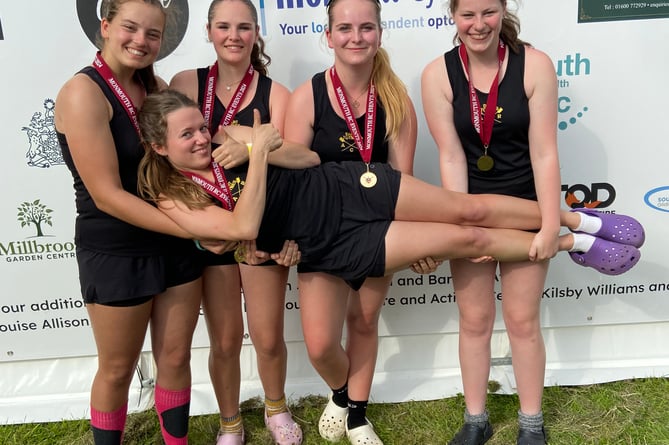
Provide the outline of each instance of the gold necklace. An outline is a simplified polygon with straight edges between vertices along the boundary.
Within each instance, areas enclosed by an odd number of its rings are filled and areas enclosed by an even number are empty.
[[[239,84],[243,79],[243,78],[238,81],[228,84],[225,85],[226,90],[229,91],[231,90],[233,86]]]
[[[364,94],[368,93],[369,89],[369,87],[366,89],[359,95],[355,99],[351,101],[352,106],[357,109],[360,105],[359,100]]]

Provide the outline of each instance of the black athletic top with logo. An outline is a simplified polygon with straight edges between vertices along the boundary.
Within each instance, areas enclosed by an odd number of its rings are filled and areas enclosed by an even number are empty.
[[[453,107],[454,123],[467,158],[470,193],[493,193],[509,195],[531,199],[536,199],[534,177],[530,160],[528,133],[530,120],[528,101],[524,86],[525,48],[521,46],[519,54],[509,51],[507,68],[504,77],[500,83],[496,114],[488,154],[494,161],[494,167],[488,171],[480,171],[475,163],[484,152],[482,142],[471,121],[469,85],[456,47],[445,54],[445,62],[453,94]],[[489,95],[477,90],[480,104],[484,107]]]
[[[321,72],[314,75],[312,79],[312,85],[314,100],[314,110],[313,137],[311,149],[319,154],[321,163],[346,161],[361,161],[362,159],[354,140],[344,119],[336,114],[329,99],[325,78],[326,72]],[[377,98],[377,111],[373,149],[371,162],[388,162],[388,142],[386,138],[386,115],[382,104]],[[357,124],[364,139],[365,119],[365,113],[356,119]],[[363,95],[363,102],[367,96]]]

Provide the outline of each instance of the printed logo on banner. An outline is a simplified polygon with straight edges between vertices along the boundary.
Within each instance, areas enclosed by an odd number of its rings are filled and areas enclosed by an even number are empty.
[[[46,233],[46,227],[53,227],[53,215],[54,211],[38,199],[31,201],[24,201],[18,205],[16,219],[21,229],[30,233],[24,240],[0,241],[0,256],[6,263],[21,263],[41,261],[66,260],[75,258],[75,246],[73,241],[59,242],[53,242],[46,239],[53,236]]]
[[[644,197],[644,202],[651,208],[660,211],[665,212],[669,212],[669,186],[663,186],[651,190],[646,193]]]
[[[564,200],[566,205],[572,209],[580,208],[595,209],[602,209],[610,206],[615,201],[616,195],[616,190],[611,184],[603,182],[598,182],[590,185],[580,184],[575,184],[571,185],[563,184],[561,187],[562,192],[564,192]]]
[[[383,11],[383,18],[381,22],[382,29],[389,29],[410,30],[423,28],[436,29],[454,25],[454,20],[443,13],[436,16],[424,12],[433,9],[440,13],[440,9],[436,0],[381,0]],[[325,25],[319,21],[304,20],[304,13],[299,13],[299,22],[281,21],[278,25],[278,31],[285,36],[295,36],[299,37],[307,35],[322,34],[325,29]],[[331,0],[275,0],[275,7],[277,12],[281,12],[311,8],[321,8],[323,12],[323,19],[325,19],[325,9]],[[260,12],[263,25],[263,34],[267,34],[264,18],[265,14],[264,0],[260,0]],[[393,8],[404,8],[402,15],[392,16]],[[406,14],[407,8],[418,7],[417,13]]]
[[[43,103],[43,111],[38,111],[34,113],[28,125],[21,128],[26,133],[29,143],[29,147],[26,156],[28,165],[34,167],[48,168],[54,165],[60,165],[64,163],[60,147],[57,138],[54,122],[54,111],[55,103],[53,99],[47,98]]]
[[[567,55],[556,63],[556,72],[558,79],[558,87],[561,89],[568,89],[577,77],[588,76],[591,74],[591,61],[578,52],[576,53]],[[566,130],[569,126],[577,123],[579,119],[583,118],[588,109],[587,105],[580,105],[566,93],[561,92],[558,101],[559,120],[558,125],[559,130]]]
[[[161,49],[158,56],[159,60],[169,55],[178,47],[186,33],[189,17],[188,0],[161,0],[163,7],[168,10],[168,15],[175,18],[170,23],[174,25],[167,29],[166,33],[163,38]],[[81,26],[89,40],[95,45],[100,29],[100,15],[99,13],[102,0],[76,0],[77,13]]]

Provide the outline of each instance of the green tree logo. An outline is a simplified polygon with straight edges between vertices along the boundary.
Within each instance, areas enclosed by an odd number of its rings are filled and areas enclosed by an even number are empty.
[[[38,199],[32,202],[23,202],[19,208],[18,206],[18,211],[17,218],[20,223],[22,228],[27,226],[34,225],[37,231],[36,236],[40,237],[44,236],[42,228],[43,224],[47,224],[52,227],[52,221],[51,214],[53,210],[48,208]]]

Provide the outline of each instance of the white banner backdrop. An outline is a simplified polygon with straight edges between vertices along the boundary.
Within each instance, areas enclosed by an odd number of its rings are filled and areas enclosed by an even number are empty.
[[[564,205],[586,205],[606,211],[635,214],[646,226],[647,238],[639,265],[627,274],[611,278],[574,265],[565,254],[553,261],[543,296],[542,315],[548,354],[546,385],[582,384],[634,377],[666,375],[669,371],[669,348],[664,340],[669,333],[669,282],[664,251],[668,247],[669,189],[666,115],[669,29],[667,18],[579,23],[579,16],[587,0],[524,1],[517,10],[523,26],[521,37],[552,56],[559,79],[559,136]],[[79,69],[91,62],[95,49],[88,38],[99,26],[94,0],[70,2],[0,0],[0,117],[3,127],[2,153],[6,172],[0,180],[3,194],[0,200],[0,357],[0,422],[11,423],[86,417],[88,406],[88,389],[95,370],[95,350],[87,314],[80,299],[73,240],[75,211],[71,176],[62,161],[53,126],[54,99],[61,85]],[[382,314],[379,358],[372,396],[375,402],[448,397],[461,391],[457,357],[457,310],[447,264],[433,274],[421,276],[406,272],[396,274]],[[421,112],[420,79],[421,69],[431,60],[451,48],[454,29],[445,4],[436,0],[383,0],[383,46],[389,51],[394,68],[406,83],[419,115],[419,131],[415,175],[438,184],[437,153]],[[257,1],[263,36],[272,59],[269,75],[292,89],[333,62],[322,33],[326,20],[324,0]],[[179,70],[208,65],[216,58],[204,30],[209,1],[171,0],[169,8],[180,8],[178,37],[166,44],[165,55],[157,64],[157,72],[167,81]],[[287,393],[293,397],[327,390],[310,366],[302,342],[295,274],[290,276],[286,299],[286,335],[290,357]],[[207,372],[207,339],[203,322],[198,327],[193,350],[194,414],[217,411]],[[493,342],[494,365],[491,379],[501,382],[503,392],[514,392],[508,344],[499,315]],[[135,411],[151,405],[153,368],[147,352],[132,389],[130,407]],[[243,399],[262,394],[251,345],[247,342],[243,351]]]

